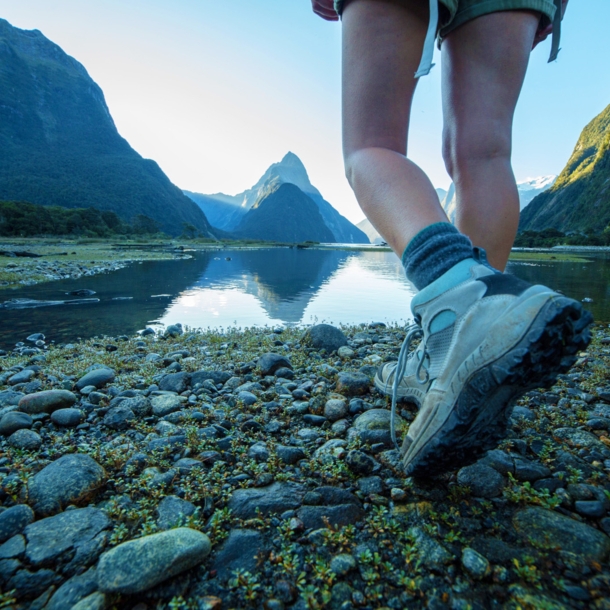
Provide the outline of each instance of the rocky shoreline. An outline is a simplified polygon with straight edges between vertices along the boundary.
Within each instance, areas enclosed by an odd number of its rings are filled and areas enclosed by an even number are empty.
[[[610,608],[610,378],[610,329],[597,325],[591,347],[549,391],[531,392],[515,406],[508,439],[477,463],[429,482],[405,478],[389,436],[389,400],[375,390],[371,380],[378,363],[397,357],[404,330],[379,324],[338,329],[321,324],[309,329],[230,329],[223,333],[187,331],[176,325],[159,334],[149,329],[139,336],[106,338],[50,347],[36,334],[0,358],[0,608],[30,609],[175,608],[297,608],[432,608]],[[404,430],[415,414],[414,405],[400,404],[399,429]]]

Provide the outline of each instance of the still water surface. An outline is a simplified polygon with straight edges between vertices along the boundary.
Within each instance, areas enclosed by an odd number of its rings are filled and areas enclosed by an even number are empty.
[[[135,264],[116,272],[73,280],[64,280],[13,290],[0,290],[0,303],[12,299],[56,300],[74,298],[66,296],[67,292],[80,289],[94,290],[100,302],[77,305],[64,305],[27,309],[0,309],[0,347],[7,349],[33,332],[43,332],[50,341],[65,342],[93,336],[131,334],[149,325],[166,325],[178,322],[193,328],[243,327],[269,325],[304,325],[319,322],[354,324],[375,321],[403,324],[411,319],[409,305],[414,292],[406,280],[400,262],[394,254],[385,252],[279,249],[268,249],[211,251],[195,253],[192,260],[152,261]],[[594,302],[586,304],[597,321],[610,322],[610,258],[606,255],[587,256],[589,263],[573,263],[556,261],[510,263],[508,271],[530,282],[546,284],[577,300],[590,297]]]

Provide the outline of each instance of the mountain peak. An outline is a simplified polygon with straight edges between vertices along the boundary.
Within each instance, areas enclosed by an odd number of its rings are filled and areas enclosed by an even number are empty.
[[[301,169],[305,170],[305,166],[297,155],[290,151],[282,158],[279,164],[283,166]]]

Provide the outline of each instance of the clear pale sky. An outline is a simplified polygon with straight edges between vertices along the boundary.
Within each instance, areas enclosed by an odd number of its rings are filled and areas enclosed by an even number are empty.
[[[102,89],[118,130],[142,156],[154,159],[178,187],[198,192],[235,194],[253,185],[266,168],[290,150],[302,159],[315,186],[343,214],[356,223],[363,217],[343,175],[340,139],[340,24],[323,21],[312,13],[309,0],[47,0],[0,0],[0,16],[21,29],[37,29],[82,63]],[[547,65],[550,39],[538,46],[531,56],[530,68],[515,119],[513,163],[517,180],[560,172],[571,153],[582,127],[610,103],[610,65],[608,48],[610,16],[610,0],[571,0],[563,26],[562,49],[557,62]],[[450,183],[441,158],[440,56],[435,69],[419,83],[412,118],[410,156],[428,172],[435,186],[447,188]]]

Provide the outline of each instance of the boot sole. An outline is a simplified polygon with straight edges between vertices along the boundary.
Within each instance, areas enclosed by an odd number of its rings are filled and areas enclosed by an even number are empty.
[[[506,435],[513,403],[529,390],[553,385],[560,374],[568,371],[577,359],[577,353],[586,348],[590,341],[590,326],[594,318],[576,301],[563,297],[555,297],[545,303],[520,341],[495,361],[473,372],[466,380],[446,422],[424,443],[406,439],[402,449],[404,469],[408,475],[418,477],[435,475],[474,463],[487,451],[494,448]],[[422,430],[420,437],[428,430]]]

